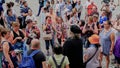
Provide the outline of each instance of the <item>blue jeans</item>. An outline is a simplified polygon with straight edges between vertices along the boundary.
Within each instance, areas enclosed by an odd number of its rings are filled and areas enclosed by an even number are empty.
[[[44,0],[44,5],[45,7],[48,0]]]
[[[81,13],[82,12],[78,13],[78,17],[80,20],[81,14]]]
[[[50,43],[53,49],[53,41],[51,40],[45,40],[46,48],[46,50],[49,50]]]
[[[44,7],[40,5],[39,8],[37,16],[39,16],[41,11],[41,8]]]

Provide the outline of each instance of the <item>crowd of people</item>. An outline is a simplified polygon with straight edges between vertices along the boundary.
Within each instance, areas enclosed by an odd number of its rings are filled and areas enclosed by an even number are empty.
[[[11,1],[7,3],[6,2],[5,0],[0,0],[0,68],[102,68],[103,66],[102,62],[103,58],[104,55],[105,57],[105,68],[110,68],[109,66],[111,62],[111,58],[109,58],[113,55],[114,56],[114,60],[115,68],[120,68],[120,14],[118,13],[114,19],[113,16],[115,16],[111,13],[116,10],[116,7],[119,7],[119,0],[118,0],[118,4],[114,4],[114,0],[103,0],[101,6],[102,4],[102,8],[98,8],[98,4],[95,4],[94,0],[87,0],[85,4],[83,6],[82,0],[38,0],[39,6],[38,10],[38,14],[33,14],[34,9],[33,11],[29,5],[30,5],[27,0],[15,0],[16,3],[15,3]],[[19,17],[18,12],[15,12],[15,8],[13,7],[17,4],[20,8],[20,15]],[[43,54],[41,46],[45,46],[46,50]],[[85,12],[85,16],[84,19],[81,19],[82,12]],[[6,5],[6,9],[2,8],[4,3]],[[40,15],[40,21],[36,20]],[[40,38],[44,40],[44,42],[39,43],[41,42]],[[42,28],[38,25],[38,24],[42,24]],[[45,45],[42,44],[45,42]],[[51,50],[49,49],[52,49],[52,53]],[[82,10],[85,9],[84,11]],[[51,44],[51,48],[50,47]]]

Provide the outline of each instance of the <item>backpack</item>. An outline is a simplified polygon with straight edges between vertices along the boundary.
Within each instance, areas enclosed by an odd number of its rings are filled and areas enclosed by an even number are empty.
[[[38,50],[33,51],[30,55],[27,55],[27,50],[25,53],[22,60],[21,65],[20,63],[19,68],[37,68],[35,67],[35,63],[33,57],[33,56],[39,52],[41,51]]]
[[[62,59],[60,65],[58,65],[56,61],[54,56],[52,56],[52,58],[56,66],[56,68],[61,68],[62,64],[63,64],[65,57],[65,55]]]
[[[120,35],[116,41],[114,48],[113,53],[116,57],[120,58]]]

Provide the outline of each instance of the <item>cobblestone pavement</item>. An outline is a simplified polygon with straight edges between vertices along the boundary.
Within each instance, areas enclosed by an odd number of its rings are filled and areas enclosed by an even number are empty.
[[[39,6],[38,0],[25,0],[29,2],[28,3],[29,7],[33,10],[33,14],[37,15],[38,10]],[[41,48],[44,53],[46,53],[44,39],[43,41],[42,36],[41,34],[41,39],[40,40],[41,44]],[[116,14],[120,13],[120,6],[118,6],[114,12],[113,10],[113,18],[115,18]],[[100,9],[102,5],[101,4],[101,0],[92,0],[97,4],[98,8],[99,9]],[[20,15],[20,10],[19,6],[14,5],[16,6],[14,8],[17,14]],[[41,29],[41,23],[40,22],[41,18],[39,17],[37,17],[38,23],[39,28]],[[85,10],[84,8],[82,14],[81,19],[84,19],[85,17],[84,18],[85,14]],[[86,0],[81,0],[83,5],[84,5]],[[114,64],[113,66],[111,63],[109,68],[114,68]],[[118,0],[114,0],[116,5],[117,3],[118,5]],[[105,68],[105,61],[103,61],[103,65],[104,67],[102,68]],[[6,2],[13,1],[14,3],[14,0],[6,0]],[[5,9],[5,4],[4,7]],[[113,58],[112,56],[111,59]],[[100,13],[100,10],[99,11]]]

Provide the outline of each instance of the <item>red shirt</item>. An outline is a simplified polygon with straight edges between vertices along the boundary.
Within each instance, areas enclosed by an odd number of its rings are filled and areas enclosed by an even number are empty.
[[[97,8],[97,6],[93,4],[89,4],[91,5],[88,5],[87,9],[87,13],[89,16],[92,12],[92,8],[95,7]]]

